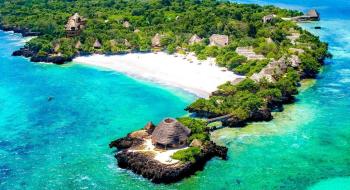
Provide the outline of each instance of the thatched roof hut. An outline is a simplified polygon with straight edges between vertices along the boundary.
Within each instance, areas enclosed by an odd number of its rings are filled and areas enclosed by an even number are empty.
[[[128,28],[132,25],[127,21],[124,21],[123,23],[123,27]]]
[[[320,20],[320,14],[316,11],[318,10],[312,9],[310,10],[305,14],[301,16],[292,17],[291,19],[295,21],[316,21]]]
[[[209,38],[210,42],[210,46],[214,46],[223,47],[227,45],[228,45],[229,41],[229,39],[227,35],[224,35],[214,34]]]
[[[111,47],[115,47],[117,45],[117,41],[114,39],[113,39],[109,41],[111,46]]]
[[[253,47],[249,46],[247,47],[237,47],[235,51],[236,53],[245,57],[249,60],[261,60],[266,58],[264,56],[260,54],[256,54],[254,51]]]
[[[264,16],[262,20],[263,20],[263,23],[268,23],[273,21],[276,16],[277,15],[271,14],[269,15]]]
[[[65,26],[65,29],[68,37],[70,37],[74,36],[79,35],[81,30],[83,29],[86,22],[86,19],[81,16],[77,13],[76,13],[70,17],[69,18]]]
[[[186,146],[188,138],[191,132],[191,130],[173,118],[166,118],[155,128],[152,134],[152,143],[156,146],[160,148],[177,148],[181,147]]]
[[[319,20],[320,15],[319,14],[317,11],[318,10],[312,9],[308,11],[306,15],[310,17],[312,19]]]
[[[130,42],[126,39],[124,39],[124,45],[129,48],[130,47],[132,46]]]
[[[93,45],[94,48],[96,49],[100,49],[102,46],[99,40],[97,39],[96,39]]]
[[[161,42],[162,34],[161,36],[158,32],[152,39],[151,41],[152,43],[152,47],[161,47]]]
[[[189,40],[189,44],[192,45],[198,43],[200,43],[202,41],[202,37],[201,39],[197,34],[194,34]]]
[[[75,47],[76,49],[80,49],[82,45],[81,41],[80,40],[76,42]]]
[[[55,53],[58,53],[60,48],[60,44],[59,43],[55,43],[53,47]]]

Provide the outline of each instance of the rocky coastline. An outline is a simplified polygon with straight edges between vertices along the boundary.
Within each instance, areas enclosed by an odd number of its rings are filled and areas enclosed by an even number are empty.
[[[109,145],[110,148],[117,148],[118,152],[114,155],[118,162],[118,166],[121,168],[130,170],[150,180],[155,183],[173,183],[181,180],[192,175],[197,171],[201,171],[204,167],[207,161],[208,161],[214,157],[218,157],[224,160],[228,159],[227,158],[227,153],[228,149],[225,147],[216,145],[214,142],[210,141],[204,142],[201,148],[200,154],[196,156],[194,162],[182,162],[174,164],[165,164],[160,162],[156,160],[152,154],[148,154],[144,152],[140,152],[132,151],[133,148],[142,145],[143,141],[140,137],[134,137],[133,133],[129,133],[127,136],[123,137],[111,142]],[[147,131],[147,135],[151,135],[153,130],[147,130],[145,129],[149,129],[150,123],[143,129]]]
[[[30,58],[30,61],[35,62],[44,62],[58,64],[58,65],[63,64],[67,62],[72,61],[74,57],[66,57],[58,55],[38,55],[38,52],[27,47],[24,47],[17,50],[12,53],[12,56],[22,56],[28,58]]]
[[[17,26],[11,26],[0,24],[0,30],[7,31],[13,31],[15,33],[20,33],[23,37],[38,36],[42,34],[40,32],[32,31],[31,29],[19,27]]]
[[[75,57],[68,57],[57,55],[38,55],[38,51],[31,49],[28,47],[23,47],[18,50],[14,51],[11,56],[22,56],[28,58],[30,58],[30,61],[35,62],[44,62],[58,64],[63,64],[72,60]],[[7,31],[13,31],[14,33],[18,33],[22,35],[23,37],[27,37],[40,36],[42,32],[32,31],[31,29],[15,26],[6,25],[0,24],[0,30]]]

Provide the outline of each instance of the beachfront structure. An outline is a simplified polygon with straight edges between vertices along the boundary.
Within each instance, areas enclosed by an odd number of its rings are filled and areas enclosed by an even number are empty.
[[[157,48],[161,47],[161,40],[162,36],[161,35],[157,33],[152,39],[151,41],[152,43],[152,47],[154,48],[156,48],[159,47]]]
[[[229,41],[229,37],[226,35],[212,34],[214,35],[211,35],[209,39],[210,43],[209,45],[212,46],[224,47],[224,46],[228,45]]]
[[[254,51],[253,47],[249,47],[251,46],[247,47],[237,47],[235,51],[236,53],[245,57],[249,60],[261,60],[266,58],[264,56],[260,54],[256,54]]]
[[[183,147],[187,145],[188,138],[191,132],[191,130],[185,126],[175,119],[173,118],[166,118],[155,128],[152,134],[152,144],[159,148],[165,149],[170,148],[179,148]]]
[[[320,20],[320,15],[317,10],[313,9],[310,10],[305,14],[301,16],[293,17],[292,20],[299,21],[316,21]]]
[[[65,26],[66,33],[67,37],[73,37],[79,35],[81,31],[84,27],[86,22],[86,19],[85,19],[77,13],[76,12],[73,16],[69,17],[69,18],[66,25]]]
[[[194,34],[189,40],[189,44],[192,45],[198,43],[200,43],[202,41],[202,37],[201,39],[197,34]]]
[[[96,39],[93,45],[93,48],[96,49],[100,49],[102,46],[99,40],[97,39]]]
[[[262,19],[264,24],[268,23],[273,21],[276,16],[277,15],[271,14],[269,15],[267,15],[262,18],[264,19]]]

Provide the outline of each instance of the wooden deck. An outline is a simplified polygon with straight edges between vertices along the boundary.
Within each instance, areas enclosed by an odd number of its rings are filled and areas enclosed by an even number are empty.
[[[231,114],[227,114],[227,115],[217,117],[209,119],[207,121],[208,124],[211,123],[219,121],[221,121],[221,122],[226,120],[230,118],[231,117],[233,116]]]

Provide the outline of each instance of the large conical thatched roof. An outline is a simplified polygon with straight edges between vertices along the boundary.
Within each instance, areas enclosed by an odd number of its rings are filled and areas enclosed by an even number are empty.
[[[173,148],[180,147],[186,145],[189,134],[190,135],[191,131],[190,129],[183,125],[175,119],[173,118],[166,118],[155,128],[152,134],[152,143],[156,145],[156,146],[160,146],[165,148],[169,147]]]
[[[93,47],[99,49],[97,48],[101,48],[102,45],[101,44],[99,40],[97,39],[96,39],[93,45]]]
[[[152,47],[161,47],[161,40],[162,36],[158,33],[152,38],[151,43],[152,41]]]
[[[202,41],[202,37],[201,39],[197,34],[195,34],[190,38],[189,43],[191,45],[192,45],[196,43],[200,43]]]
[[[210,41],[210,45],[213,46],[223,47],[227,45],[228,45],[229,41],[229,37],[226,35],[213,34],[209,39]]]
[[[127,21],[124,21],[123,23],[123,27],[128,28],[132,25]]]
[[[316,17],[314,18],[319,17],[319,13],[314,9],[310,10],[309,10],[307,14],[307,15],[311,17]]]

